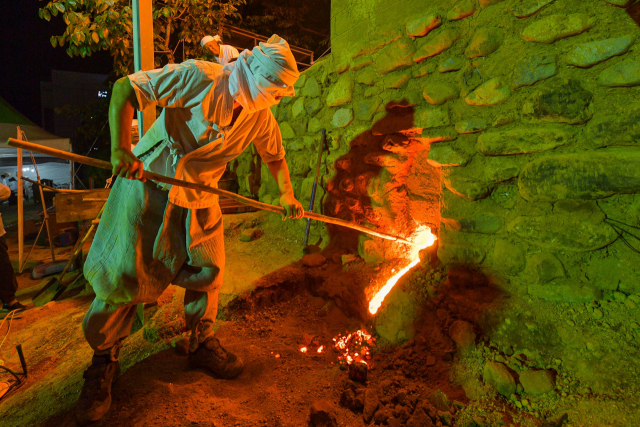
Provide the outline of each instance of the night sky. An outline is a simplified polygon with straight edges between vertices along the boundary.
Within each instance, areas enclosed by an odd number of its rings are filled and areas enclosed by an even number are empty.
[[[105,74],[112,72],[112,60],[107,52],[98,52],[87,58],[76,57],[70,58],[63,47],[53,48],[49,41],[50,35],[61,35],[66,26],[59,15],[48,22],[38,17],[38,8],[46,4],[46,1],[29,0],[3,1],[0,17],[0,33],[3,37],[0,41],[0,75],[2,79],[0,85],[0,96],[35,123],[41,126],[40,99],[40,80],[50,80],[50,71],[54,69],[58,70]]]

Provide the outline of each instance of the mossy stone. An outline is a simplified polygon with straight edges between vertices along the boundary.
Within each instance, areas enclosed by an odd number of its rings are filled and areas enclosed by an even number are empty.
[[[536,91],[530,99],[525,102],[522,109],[523,113],[533,119],[546,122],[551,122],[566,123],[574,125],[584,123],[591,119],[593,112],[590,106],[594,98],[592,93],[584,88],[578,80],[573,79],[563,83],[545,87]]]
[[[470,59],[480,57],[485,57],[496,51],[502,44],[504,40],[504,33],[503,29],[490,27],[491,28],[481,28],[476,31],[465,51],[465,56]]]
[[[512,14],[518,18],[525,18],[533,15],[540,11],[543,7],[553,2],[555,0],[517,0],[513,5],[511,9]]]
[[[534,160],[525,166],[519,176],[518,184],[523,197],[530,201],[554,201],[568,199],[580,200],[605,198],[615,194],[631,194],[640,192],[640,176],[637,171],[640,163],[640,154],[635,150],[617,149],[611,150],[586,151],[582,153],[550,155]]]
[[[459,37],[459,33],[453,29],[446,29],[441,31],[430,39],[417,50],[413,56],[413,60],[417,63],[421,62],[427,59],[438,55],[451,48]]]
[[[486,122],[482,119],[478,118],[473,119],[460,121],[455,124],[455,128],[458,133],[463,134],[468,134],[480,132],[487,128]]]
[[[623,37],[601,40],[577,45],[567,56],[567,62],[571,65],[583,68],[588,68],[607,60],[615,56],[625,54],[633,43],[635,39],[631,34]]]
[[[406,23],[406,32],[409,37],[413,38],[417,38],[426,36],[429,32],[436,28],[440,26],[442,22],[440,15],[437,13],[431,13],[427,15],[420,16],[411,20]]]
[[[471,246],[452,244],[442,244],[438,247],[437,256],[445,265],[479,265],[485,260],[485,252],[480,248],[476,248]]]
[[[461,226],[461,230],[466,232],[486,234],[493,234],[499,231],[502,227],[502,221],[500,216],[492,213],[482,213],[472,216],[463,218],[459,220]]]
[[[561,14],[551,15],[536,21],[525,28],[522,33],[522,36],[525,41],[539,43],[550,44],[562,39],[580,34],[588,30],[594,26],[596,21],[586,14],[582,13],[574,14]]]
[[[371,86],[378,80],[379,76],[375,69],[369,67],[359,72],[356,78],[357,82],[364,85]]]
[[[541,80],[546,79],[555,75],[557,71],[557,65],[556,67],[557,55],[533,55],[517,63],[514,69],[512,80],[513,87],[518,88],[531,85]]]
[[[521,247],[500,238],[496,243],[493,252],[493,258],[492,267],[497,270],[511,276],[517,275],[519,273],[524,270],[526,262],[524,252]]]
[[[565,276],[565,271],[563,266],[559,259],[554,255],[548,252],[539,252],[530,256],[527,262],[527,277],[531,277],[534,282],[540,284],[545,284],[555,279],[560,278]]]
[[[340,77],[336,83],[331,88],[328,95],[326,100],[327,106],[332,107],[340,106],[345,104],[351,102],[353,93],[354,85],[353,77],[351,73],[340,76]]]
[[[293,129],[289,123],[288,122],[284,122],[279,124],[281,135],[283,139],[292,139],[296,137],[296,135]]]
[[[363,96],[366,98],[379,95],[384,91],[384,87],[380,85],[377,85],[372,87],[368,88],[364,91]]]
[[[334,114],[332,121],[332,125],[337,128],[342,128],[348,126],[354,118],[353,110],[349,108],[342,108],[337,110]]]
[[[445,73],[459,70],[463,68],[465,63],[463,59],[458,57],[452,57],[444,60],[440,62],[438,69],[439,73]]]
[[[298,98],[294,103],[292,107],[292,115],[294,119],[296,119],[305,112],[304,104],[305,98]]]
[[[455,21],[463,19],[473,15],[476,9],[476,3],[472,0],[462,0],[457,2],[453,7],[451,7],[447,13],[447,19],[450,21]]]
[[[434,83],[425,85],[423,92],[423,96],[428,103],[434,105],[441,105],[447,102],[447,101],[457,99],[459,96],[460,92],[459,88],[455,85],[447,83]]]
[[[415,51],[413,44],[410,39],[405,37],[381,49],[375,56],[374,65],[375,69],[381,74],[386,74],[395,71],[407,68],[413,65],[413,58]]]
[[[485,366],[483,372],[483,380],[490,385],[503,396],[509,397],[516,392],[516,384],[514,379],[508,368],[502,363],[490,361]]]
[[[352,61],[351,70],[355,72],[373,63],[372,57],[367,55],[368,56],[363,56],[355,59]]]
[[[310,98],[315,98],[321,96],[321,88],[318,82],[315,77],[311,77],[307,79],[307,80],[302,91],[304,96]]]
[[[384,85],[385,89],[397,89],[403,87],[410,80],[411,76],[411,71],[400,71],[398,72],[390,73],[385,76],[383,80]]]
[[[448,108],[445,106],[426,106],[415,109],[414,122],[416,127],[423,129],[446,126],[450,124],[450,118]]]
[[[480,135],[477,141],[476,148],[479,152],[487,156],[499,156],[521,154],[530,154],[553,149],[571,143],[575,137],[575,133],[568,128],[553,126],[537,126],[487,132]]]
[[[429,151],[429,161],[435,166],[465,166],[471,159],[465,154],[454,149],[448,145],[439,145],[432,146]]]
[[[306,112],[309,116],[312,116],[316,114],[322,107],[322,103],[320,99],[321,98],[312,98],[311,100],[307,100],[305,103],[304,108]]]
[[[355,113],[355,117],[360,120],[366,121],[370,121],[375,113],[379,107],[381,102],[380,98],[376,97],[370,98],[365,98],[353,103],[353,108]]]
[[[607,87],[625,87],[640,86],[640,60],[627,60],[606,69],[599,74],[597,80],[599,85]]]
[[[511,91],[509,87],[502,78],[498,77],[492,79],[481,85],[467,96],[465,100],[467,104],[475,106],[492,106],[506,101],[511,96]]]
[[[322,128],[322,123],[316,118],[312,118],[309,120],[308,127],[308,131],[311,133],[315,133],[321,130]]]

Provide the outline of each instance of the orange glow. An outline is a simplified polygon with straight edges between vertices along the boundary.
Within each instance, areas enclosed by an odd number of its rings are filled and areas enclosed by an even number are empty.
[[[385,285],[374,295],[369,304],[369,312],[372,314],[376,314],[386,296],[393,288],[397,283],[399,279],[420,262],[419,254],[420,250],[424,249],[433,245],[437,237],[431,233],[431,229],[426,226],[420,226],[409,240],[415,243],[415,246],[411,245],[408,252],[410,263],[389,279],[387,281]]]
[[[301,349],[300,347],[300,352],[305,353],[307,352],[307,348],[306,347],[302,347]]]
[[[321,345],[317,350],[318,353],[321,353],[323,351],[324,347],[324,346]]]
[[[334,346],[340,353],[339,359],[341,364],[345,363],[350,364],[356,362],[366,363],[362,358],[371,359],[369,347],[363,344],[372,345],[373,341],[370,334],[363,330],[359,330],[344,336],[340,335],[337,337],[333,338]]]

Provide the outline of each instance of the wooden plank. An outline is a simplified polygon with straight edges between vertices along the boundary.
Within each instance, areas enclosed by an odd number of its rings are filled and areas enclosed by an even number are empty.
[[[56,208],[56,221],[59,223],[80,221],[81,220],[92,220],[96,218],[99,212],[109,195],[110,189],[95,189],[93,190],[79,191],[72,193],[58,193],[54,198],[54,204]]]

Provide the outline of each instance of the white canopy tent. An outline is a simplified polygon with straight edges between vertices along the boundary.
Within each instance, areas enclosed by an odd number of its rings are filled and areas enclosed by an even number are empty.
[[[0,97],[0,176],[6,175],[17,178],[18,150],[4,144],[9,137],[23,139],[18,133],[18,126],[28,141],[66,151],[70,151],[70,140],[66,138],[61,138],[46,131],[33,123]],[[65,188],[72,188],[72,166],[69,162],[49,156],[37,153],[33,153],[41,179],[51,179],[56,187]],[[25,177],[36,180],[36,174],[29,152],[23,152],[22,172]]]
[[[9,147],[5,143],[8,138],[26,139],[34,143],[51,147],[66,151],[71,151],[69,138],[61,138],[54,135],[37,126],[0,97],[0,142],[0,176],[7,175],[17,180],[18,208],[18,221],[19,271],[22,273],[24,248],[23,185],[22,176],[36,180],[36,170],[29,152]],[[37,171],[41,179],[51,179],[55,186],[71,188],[73,181],[72,177],[73,169],[73,163],[37,153],[32,153],[37,166]],[[44,209],[50,246],[52,241],[49,231],[48,217]],[[52,258],[55,263],[54,247],[51,246]]]

